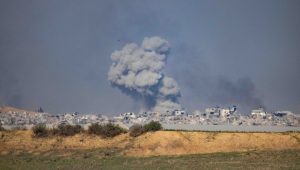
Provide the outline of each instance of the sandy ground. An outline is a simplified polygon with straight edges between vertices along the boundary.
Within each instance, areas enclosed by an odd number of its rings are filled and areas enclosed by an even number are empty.
[[[59,150],[60,151],[74,149],[74,150],[83,149],[106,148],[119,148],[121,155],[138,156],[169,155],[194,154],[199,153],[227,152],[257,150],[275,150],[296,149],[300,149],[300,132],[278,133],[229,133],[225,132],[221,133],[213,132],[194,132],[172,131],[161,131],[148,133],[135,138],[131,137],[127,134],[120,135],[111,139],[104,139],[98,136],[94,136],[85,134],[80,134],[70,137],[60,137],[38,138],[34,138],[31,131],[0,132],[0,152],[2,155],[13,152],[43,152]]]

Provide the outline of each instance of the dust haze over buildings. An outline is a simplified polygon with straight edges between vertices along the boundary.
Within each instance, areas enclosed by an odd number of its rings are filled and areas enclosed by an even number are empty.
[[[128,43],[135,43],[141,48],[140,42],[146,37],[159,36],[169,42],[172,48],[165,66],[159,72],[162,76],[172,77],[180,88],[181,99],[176,98],[175,103],[180,102],[181,106],[191,111],[217,105],[226,106],[234,104],[239,106],[239,110],[243,109],[247,112],[254,107],[264,106],[269,110],[290,110],[296,113],[300,113],[300,80],[298,75],[300,71],[300,40],[299,1],[201,1],[133,1],[129,2],[117,1],[102,2],[98,1],[50,1],[46,2],[36,1],[4,1],[0,2],[0,104],[6,104],[26,108],[36,108],[41,105],[47,112],[100,112],[106,114],[128,111],[139,111],[141,105],[136,105],[136,101],[113,88],[107,80],[107,72],[110,68],[112,62],[110,56],[116,50],[120,50]]]

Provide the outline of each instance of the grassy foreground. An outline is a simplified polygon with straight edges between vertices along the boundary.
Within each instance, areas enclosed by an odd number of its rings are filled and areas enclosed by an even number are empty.
[[[79,169],[257,169],[300,169],[300,150],[267,151],[257,151],[239,152],[221,153],[201,154],[178,156],[131,157],[118,156],[114,155],[115,150],[109,149],[96,149],[92,150],[89,150],[57,152],[56,151],[40,153],[11,153],[0,156],[0,170],[13,169],[41,169],[45,170],[52,169],[70,169],[74,170]]]

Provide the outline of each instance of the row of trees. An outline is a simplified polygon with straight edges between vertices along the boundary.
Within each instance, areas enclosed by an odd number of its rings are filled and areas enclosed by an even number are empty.
[[[123,133],[127,133],[128,131],[118,125],[112,124],[113,123],[103,124],[98,124],[96,123],[89,126],[87,131],[84,130],[80,125],[76,125],[62,124],[55,128],[51,129],[47,128],[45,124],[40,124],[33,127],[32,129],[34,137],[40,137],[59,136],[72,136],[79,133],[86,133],[96,135],[98,135],[105,138],[110,138],[118,135]],[[153,131],[161,130],[162,128],[161,124],[158,122],[151,121],[150,123],[143,125],[145,126],[139,125],[137,124],[132,126],[129,130],[130,137],[131,136],[136,137],[146,132]]]
[[[41,124],[34,126],[32,129],[33,133],[35,137],[40,137],[57,136],[72,136],[76,134],[80,133],[84,131],[82,127],[79,125],[72,125],[62,124],[57,127],[58,128],[48,129],[45,124]]]

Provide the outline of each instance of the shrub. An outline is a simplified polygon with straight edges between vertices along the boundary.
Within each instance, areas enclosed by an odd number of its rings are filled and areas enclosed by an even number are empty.
[[[33,131],[35,137],[46,137],[50,134],[49,133],[48,129],[47,129],[45,124],[39,124],[35,126],[32,128],[32,132]]]
[[[102,126],[101,125],[97,123],[95,123],[91,124],[88,128],[88,133],[91,134],[99,135],[102,134]]]
[[[136,137],[144,133],[144,127],[142,125],[138,124],[134,124],[134,125],[130,127],[129,131],[129,135],[133,137]]]
[[[136,137],[146,132],[151,131],[157,131],[162,129],[162,127],[160,123],[158,122],[153,121],[149,122],[150,123],[144,125],[144,126],[137,124],[136,124],[131,127],[130,128],[130,136],[135,137]]]
[[[115,125],[111,123],[107,123],[109,124],[106,124],[102,127],[104,128],[104,132],[103,136],[106,137],[113,137],[126,132],[126,130],[122,128],[118,125]]]
[[[83,127],[79,125],[75,125],[74,127],[74,131],[77,133],[80,133],[84,131]]]
[[[162,125],[158,122],[156,121],[152,121],[149,123],[144,125],[144,129],[146,132],[151,131],[157,131],[162,129]]]
[[[60,124],[58,127],[51,130],[51,134],[53,135],[68,136],[72,136],[76,134],[80,133],[84,130],[83,129],[80,125],[74,125],[64,124]]]
[[[89,134],[94,134],[99,135],[103,137],[113,137],[126,132],[126,130],[117,125],[111,124],[113,123],[109,123],[107,124],[102,125],[98,124],[91,124],[93,125],[89,126],[88,131]]]

